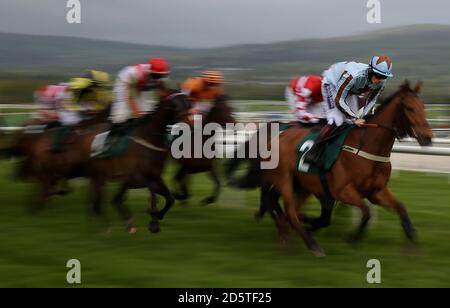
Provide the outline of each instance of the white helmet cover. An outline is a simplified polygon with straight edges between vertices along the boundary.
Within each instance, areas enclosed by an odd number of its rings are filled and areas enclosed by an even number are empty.
[[[376,73],[387,77],[393,77],[392,70],[392,62],[390,58],[384,55],[378,55],[380,56],[375,56],[371,58],[370,65],[371,69]]]

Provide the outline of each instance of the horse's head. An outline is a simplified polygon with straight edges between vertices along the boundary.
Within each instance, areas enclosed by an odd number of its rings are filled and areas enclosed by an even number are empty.
[[[421,87],[421,83],[419,83],[413,88],[411,88],[409,82],[405,80],[405,83],[401,85],[398,91],[385,100],[387,101],[381,105],[381,109],[385,109],[383,107],[391,106],[395,108],[394,121],[394,125],[397,132],[397,137],[402,138],[408,136],[415,138],[422,146],[430,145],[432,141],[433,133],[431,128],[426,118],[425,105],[418,95]]]
[[[210,123],[214,122],[220,124],[218,125],[224,126],[228,123],[237,123],[233,116],[233,112],[232,108],[228,105],[228,97],[225,95],[220,95],[215,98],[213,107],[208,114],[205,122]]]
[[[400,121],[407,122],[408,126],[403,126],[404,131],[411,137],[416,138],[421,146],[431,145],[433,134],[431,127],[426,118],[425,105],[418,95],[422,85],[420,81],[412,90],[408,81],[405,81],[400,90],[402,97],[400,111]]]
[[[165,117],[168,122],[168,125],[174,124],[187,114],[187,111],[191,108],[192,102],[189,100],[187,95],[181,92],[176,91],[172,91],[172,93],[166,96],[161,98],[160,106],[164,106],[166,110]]]

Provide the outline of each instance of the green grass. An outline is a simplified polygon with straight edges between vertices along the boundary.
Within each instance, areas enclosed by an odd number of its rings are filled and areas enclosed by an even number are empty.
[[[257,205],[257,193],[225,189],[217,205],[202,207],[199,201],[211,190],[211,185],[204,175],[194,176],[191,184],[194,196],[187,208],[176,204],[161,225],[161,234],[150,234],[147,229],[149,218],[145,213],[149,194],[144,190],[132,191],[127,202],[134,212],[139,230],[136,235],[127,235],[112,206],[106,206],[107,215],[112,223],[112,233],[106,236],[101,223],[89,215],[87,184],[83,181],[73,182],[76,192],[69,196],[54,198],[44,210],[34,215],[28,214],[25,209],[27,204],[33,200],[33,185],[11,180],[12,163],[3,161],[0,165],[0,227],[0,287],[66,287],[66,261],[73,258],[80,259],[82,266],[82,286],[87,287],[339,287],[370,287],[366,282],[366,262],[372,258],[380,259],[382,267],[382,287],[450,287],[450,249],[448,240],[450,236],[449,180],[447,176],[402,172],[393,177],[391,187],[407,205],[420,237],[420,246],[412,252],[406,252],[404,238],[397,216],[379,209],[367,236],[358,247],[351,246],[343,240],[354,227],[351,209],[343,206],[337,208],[332,226],[315,236],[327,254],[326,258],[316,259],[308,253],[300,239],[293,235],[285,248],[278,243],[273,223],[267,218],[259,223],[254,222],[253,215]],[[308,211],[317,212],[317,202],[309,202]],[[110,200],[114,185],[110,185],[108,195]],[[172,166],[166,175],[169,179],[173,171]]]

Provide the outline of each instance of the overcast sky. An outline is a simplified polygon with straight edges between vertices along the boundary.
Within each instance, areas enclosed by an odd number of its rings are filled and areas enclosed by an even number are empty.
[[[82,9],[81,24],[70,24],[66,23],[67,0],[0,0],[0,32],[8,32],[85,37],[150,44],[189,47],[208,47],[250,43],[260,43],[307,38],[316,38],[340,36],[399,25],[424,23],[449,24],[450,0],[380,0],[382,11],[382,23],[378,25],[367,23],[366,18],[368,0],[80,0]]]

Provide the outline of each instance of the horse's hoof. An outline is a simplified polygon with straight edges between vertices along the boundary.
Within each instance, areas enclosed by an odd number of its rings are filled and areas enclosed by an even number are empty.
[[[290,234],[282,232],[284,233],[279,233],[278,235],[278,239],[280,243],[284,246],[286,246],[289,240],[289,235]]]
[[[254,217],[254,218],[256,222],[260,222],[263,218],[263,216],[260,211],[256,211]]]
[[[180,202],[180,207],[185,208],[187,208],[189,206],[189,202],[188,204],[187,200],[183,200],[181,201]]]
[[[363,239],[364,235],[363,233],[359,232],[356,233],[351,235],[347,238],[347,242],[354,245],[355,244],[359,243]]]
[[[63,189],[58,191],[57,190],[56,195],[65,196],[70,194],[74,191],[71,189]]]
[[[112,235],[112,228],[110,227],[108,227],[104,230],[103,234],[104,236],[109,237]]]
[[[319,257],[326,257],[326,255],[323,250],[319,249],[315,249],[317,250],[311,250],[311,253],[314,255],[312,256]]]
[[[177,200],[182,201],[184,201],[188,199],[188,196],[185,194],[177,193],[173,193],[173,197]]]
[[[211,197],[213,196],[209,197],[208,197],[202,200],[201,204],[204,206],[209,205],[215,203],[216,200],[215,197]]]
[[[160,231],[160,225],[158,221],[151,221],[149,225],[149,228],[150,232],[156,234],[154,233],[159,233]]]

